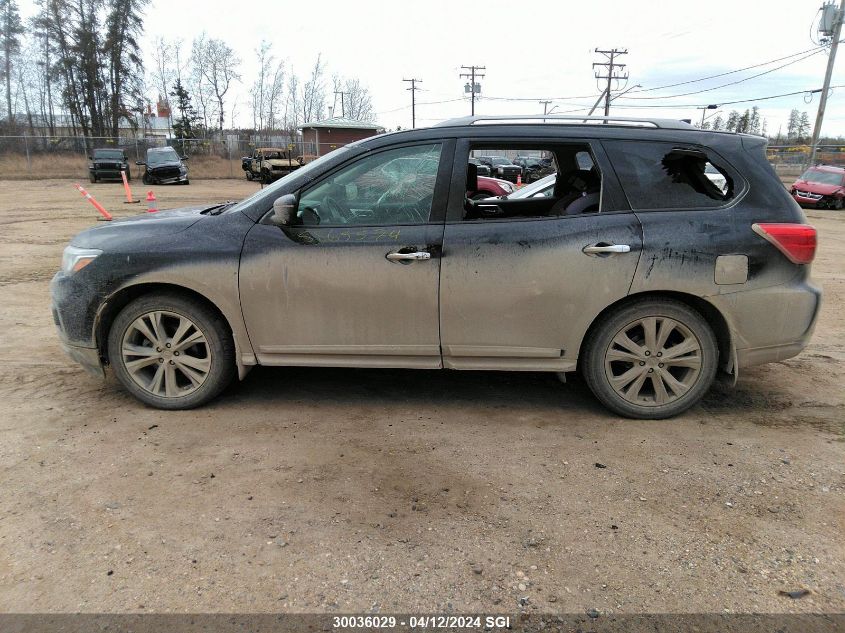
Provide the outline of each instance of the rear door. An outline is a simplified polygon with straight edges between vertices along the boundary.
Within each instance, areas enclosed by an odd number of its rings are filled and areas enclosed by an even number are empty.
[[[456,151],[448,213],[444,232],[440,295],[441,339],[444,366],[461,369],[549,370],[562,371],[574,369],[583,336],[591,322],[606,306],[628,295],[642,246],[640,223],[628,207],[598,142],[552,139],[526,147],[524,139],[502,139],[483,143],[486,149],[558,151],[557,156],[568,157],[577,171],[573,158],[583,150],[601,174],[600,211],[570,215],[561,210],[549,212],[553,205],[548,198],[527,198],[522,201],[538,205],[536,215],[529,206],[516,214],[490,212],[487,217],[479,217],[478,209],[469,213],[464,191],[468,188],[466,167],[469,151],[479,147],[461,140]]]

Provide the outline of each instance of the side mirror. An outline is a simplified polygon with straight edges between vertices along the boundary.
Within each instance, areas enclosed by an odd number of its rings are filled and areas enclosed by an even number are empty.
[[[276,226],[283,227],[293,225],[295,221],[298,203],[297,198],[294,194],[285,194],[274,201],[272,214],[269,218],[270,223]]]
[[[189,160],[189,157],[187,156],[183,156],[182,155],[181,160],[185,161]]]
[[[138,165],[144,165],[146,164],[142,161],[136,161],[135,164]]]

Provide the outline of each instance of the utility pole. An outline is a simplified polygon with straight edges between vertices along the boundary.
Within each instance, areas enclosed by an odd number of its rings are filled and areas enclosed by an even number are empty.
[[[334,91],[335,99],[335,104],[338,93],[340,95],[341,99],[341,108],[342,114],[340,116],[345,117],[345,115],[344,94],[349,94],[343,91]]]
[[[477,72],[486,70],[486,66],[461,66],[461,69],[465,69],[470,71],[470,73],[462,73],[458,76],[462,78],[467,78],[471,80],[465,87],[465,92],[471,92],[471,115],[474,116],[474,110],[475,96],[477,92],[480,93],[480,85],[476,83],[476,78],[485,78],[484,74]]]
[[[403,78],[402,82],[407,82],[411,84],[411,86],[405,90],[411,91],[412,119],[412,129],[415,128],[415,91],[420,89],[416,87],[416,83],[422,83],[422,79],[405,79]]]
[[[542,104],[544,109],[543,113],[545,116],[548,112],[547,110],[549,105],[553,102],[549,100],[542,100],[544,101],[539,101],[540,104]]]
[[[812,136],[810,156],[807,165],[808,168],[814,163],[824,116],[829,89],[837,51],[842,29],[843,21],[845,17],[845,0],[841,0],[840,5],[833,20],[832,33],[828,62],[825,75],[818,108],[815,124]],[[823,12],[826,8],[822,7]]]
[[[606,69],[606,75],[601,75],[595,71],[595,79],[607,79],[607,85],[604,91],[605,104],[604,111],[604,116],[609,116],[610,109],[612,81],[628,80],[628,74],[621,74],[616,72],[616,69],[623,70],[626,66],[615,61],[617,57],[628,53],[627,49],[618,49],[614,48],[609,50],[595,49],[595,52],[605,56],[607,62],[601,62],[593,63],[593,68],[602,67]]]

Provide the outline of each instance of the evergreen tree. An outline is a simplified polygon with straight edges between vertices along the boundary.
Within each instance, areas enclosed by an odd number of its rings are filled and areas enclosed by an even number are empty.
[[[0,68],[0,77],[5,81],[7,114],[9,124],[14,126],[12,107],[11,79],[12,75],[12,59],[20,50],[20,37],[24,32],[24,28],[20,18],[17,2],[13,0],[0,0],[0,47],[3,57],[3,64]]]
[[[737,122],[736,129],[737,133],[749,133],[751,114],[750,116],[750,112],[747,108],[746,110],[739,118]]]
[[[797,138],[802,141],[808,138],[810,134],[810,123],[808,113],[805,111],[801,113],[801,114],[797,124],[796,133]]]
[[[799,111],[796,109],[792,109],[789,116],[788,120],[787,131],[787,140],[794,140],[797,136],[797,132],[799,123],[800,115]]]
[[[752,134],[759,135],[761,122],[759,112],[759,108],[756,106],[754,106],[751,111],[749,121],[749,127],[748,132]]]
[[[195,138],[200,118],[197,114],[191,102],[191,98],[187,90],[182,84],[180,79],[177,80],[170,95],[176,99],[176,108],[179,113],[179,117],[174,121],[173,126],[174,134],[179,140]]]
[[[725,129],[725,123],[721,115],[717,115],[714,120],[712,124],[712,129],[716,131],[723,130]]]
[[[738,131],[737,127],[740,117],[738,111],[732,110],[729,114],[725,128],[728,131],[734,132]]]

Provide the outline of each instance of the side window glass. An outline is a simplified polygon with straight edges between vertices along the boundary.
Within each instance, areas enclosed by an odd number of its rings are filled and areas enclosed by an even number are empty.
[[[297,215],[301,224],[305,226],[328,225],[385,225],[426,223],[430,215],[442,149],[441,143],[394,149],[377,153],[359,160],[347,166],[303,193],[299,201]]]
[[[471,147],[467,176],[466,194],[463,221],[471,221],[556,217],[599,212],[601,207],[602,175],[596,165],[589,145],[584,143],[562,143],[529,147],[523,146]],[[489,164],[489,175],[483,175],[475,160]]]
[[[717,157],[712,157],[704,150],[697,148],[679,147],[669,143],[609,141],[604,143],[611,161],[633,209],[666,209],[713,208],[721,206],[735,196],[735,183],[726,167],[721,164]]]

